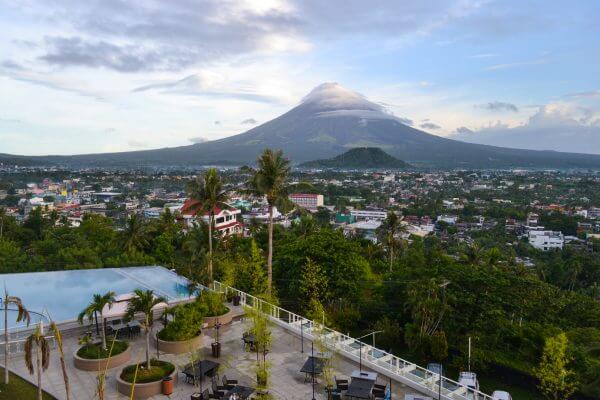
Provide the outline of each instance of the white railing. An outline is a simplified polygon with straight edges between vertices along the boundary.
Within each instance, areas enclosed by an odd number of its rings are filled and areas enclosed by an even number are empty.
[[[232,292],[239,296],[241,304],[257,309],[269,316],[271,320],[279,326],[298,335],[302,335],[309,340],[313,340],[314,327],[318,327],[319,335],[328,348],[356,362],[361,361],[363,365],[394,380],[412,388],[426,395],[447,400],[492,400],[491,396],[477,390],[466,387],[451,379],[442,376],[440,381],[440,375],[432,372],[420,366],[344,334],[323,326],[320,324],[246,293],[214,280],[212,289],[226,294]]]

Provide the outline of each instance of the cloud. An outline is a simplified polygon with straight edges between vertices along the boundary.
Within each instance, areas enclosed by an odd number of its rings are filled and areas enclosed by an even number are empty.
[[[526,66],[538,65],[546,63],[546,59],[538,59],[534,60],[524,61],[519,62],[507,63],[496,64],[485,68],[484,70],[489,71],[503,70],[516,68]]]
[[[220,76],[206,72],[189,75],[179,80],[152,83],[134,88],[131,92],[136,93],[155,91],[165,94],[171,94],[193,96],[212,97],[228,99],[233,99],[273,104],[282,102],[281,100],[269,94],[259,92],[243,82],[229,82]]]
[[[459,127],[456,129],[456,133],[461,134],[467,135],[475,133],[474,132],[474,131],[466,127],[462,126],[463,127]]]
[[[477,54],[469,56],[469,58],[477,59],[490,58],[497,57],[498,55],[499,54],[491,53],[484,53],[480,54]]]
[[[419,125],[423,129],[430,129],[434,130],[439,129],[442,127],[432,122],[425,122]]]
[[[200,136],[198,137],[193,137],[188,139],[190,142],[195,144],[207,142],[210,140],[204,137],[200,137]]]
[[[492,101],[494,102],[487,102],[489,103],[479,105],[480,108],[482,108],[493,111],[507,111],[518,112],[519,110],[517,106],[511,103],[496,101]]]
[[[600,90],[593,90],[591,91],[577,92],[566,95],[566,97],[577,98],[596,98],[596,97],[600,98]]]
[[[3,68],[13,70],[24,70],[24,69],[20,64],[15,62],[11,60],[4,60],[1,65]]]
[[[256,119],[252,118],[248,118],[241,121],[241,124],[246,125],[246,124],[250,125],[254,125],[258,123],[258,121]]]
[[[458,131],[454,138],[476,143],[507,147],[540,150],[549,150],[569,152],[600,154],[600,110],[584,107],[576,103],[567,103],[563,102],[543,105],[523,124],[515,126],[510,126],[499,121],[495,124],[480,128],[474,132]]]
[[[147,143],[138,140],[132,139],[127,141],[128,146],[136,148],[144,148],[148,147]]]
[[[397,119],[402,123],[409,126],[413,126],[414,123],[413,120],[412,120],[408,118],[403,118],[401,117]]]
[[[217,120],[215,120],[214,123],[214,125],[221,125],[221,121]]]

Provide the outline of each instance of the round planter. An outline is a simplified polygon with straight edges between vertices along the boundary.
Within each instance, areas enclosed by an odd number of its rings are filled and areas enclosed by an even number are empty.
[[[206,316],[204,317],[204,321],[207,325],[210,328],[214,327],[215,324],[218,323],[222,325],[229,324],[231,323],[234,316],[234,311],[230,308],[229,307],[229,311],[223,315],[210,317]]]
[[[136,399],[147,399],[153,396],[160,395],[162,392],[162,379],[157,381],[146,383],[136,383],[135,386],[133,398]],[[132,384],[121,379],[119,373],[116,377],[117,384],[117,388],[118,392],[129,397],[131,392]],[[173,380],[173,384],[176,385],[177,383],[177,368],[175,368],[173,372],[169,375]]]
[[[179,354],[188,353],[202,347],[203,341],[203,333],[193,338],[186,341],[168,341],[162,340],[156,336],[157,334],[154,335],[155,342],[155,346],[157,346],[159,351],[171,354]]]
[[[131,346],[128,346],[125,351],[110,358],[96,359],[88,359],[80,357],[76,354],[78,350],[74,352],[73,357],[74,362],[74,366],[78,369],[85,371],[100,371],[106,368],[110,369],[121,365],[129,361],[131,357]],[[106,366],[108,361],[108,367]]]

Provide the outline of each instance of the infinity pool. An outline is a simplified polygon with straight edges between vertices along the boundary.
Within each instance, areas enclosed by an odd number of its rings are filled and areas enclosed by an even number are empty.
[[[188,298],[187,286],[190,281],[163,267],[157,266],[140,267],[114,268],[26,273],[4,274],[0,276],[0,285],[5,286],[10,295],[20,297],[25,307],[29,310],[51,316],[54,321],[61,322],[75,320],[80,312],[90,303],[94,294],[103,294],[109,291],[113,291],[118,295],[130,293],[137,289],[149,289],[154,290],[155,294],[164,296],[171,302]],[[4,327],[3,318],[0,318],[0,329]],[[14,326],[14,319],[9,324],[9,328]]]

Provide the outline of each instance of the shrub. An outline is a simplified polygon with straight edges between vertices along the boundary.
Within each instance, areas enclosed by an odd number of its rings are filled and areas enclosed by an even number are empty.
[[[222,294],[217,292],[207,291],[202,291],[197,301],[202,305],[206,306],[206,316],[210,317],[219,316],[225,314],[230,310],[223,304],[224,299]]]
[[[198,302],[194,302],[176,306],[173,310],[174,319],[166,325],[167,326],[158,333],[158,338],[167,341],[185,341],[194,338],[200,334],[204,316],[206,313],[206,306]]]
[[[146,383],[158,381],[169,375],[175,370],[175,366],[169,362],[152,359],[151,362],[151,368],[147,369],[144,363],[139,364],[137,372],[136,383]],[[136,372],[136,364],[127,366],[123,369],[120,377],[124,382],[132,383]]]
[[[102,349],[102,343],[91,343],[83,346],[78,350],[77,355],[82,358],[87,359],[93,359],[91,360],[99,359],[108,358],[111,351],[111,342],[107,346],[107,350]],[[124,352],[128,347],[128,343],[121,341],[115,341],[112,350],[111,357],[113,357]]]

